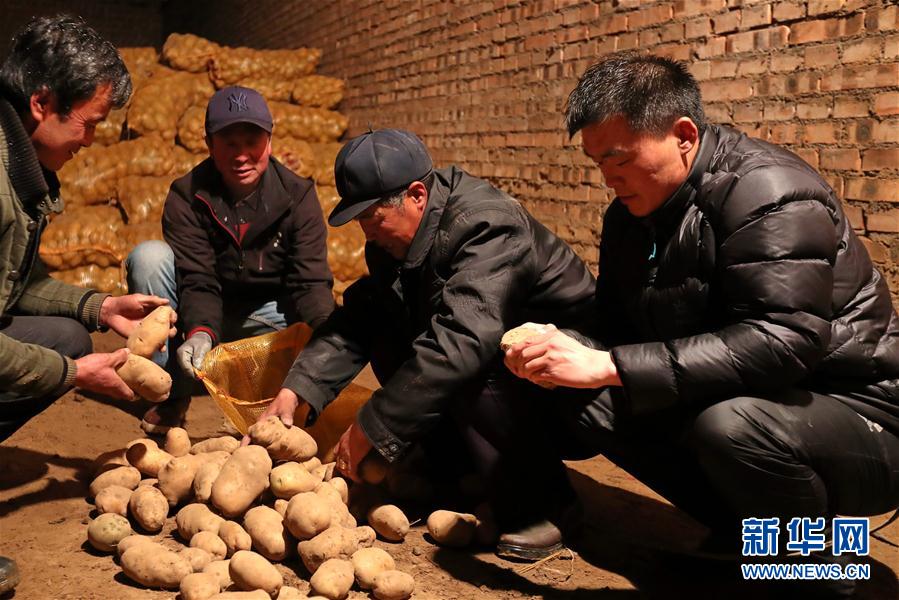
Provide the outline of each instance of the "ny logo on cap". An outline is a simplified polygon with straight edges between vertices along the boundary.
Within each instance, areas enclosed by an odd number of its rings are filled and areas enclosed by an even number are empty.
[[[229,105],[229,111],[232,112],[248,111],[249,109],[247,102],[247,97],[245,93],[233,93],[228,97]]]

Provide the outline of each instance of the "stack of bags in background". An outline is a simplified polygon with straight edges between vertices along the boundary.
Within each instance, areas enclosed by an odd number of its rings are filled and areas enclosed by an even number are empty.
[[[274,117],[273,156],[300,175],[314,179],[325,217],[338,200],[332,167],[341,144],[337,141],[347,128],[347,118],[332,109],[343,98],[343,80],[313,74],[322,52],[318,49],[264,50],[225,47],[191,34],[172,34],[164,45],[161,58],[154,48],[120,48],[132,78],[134,92],[127,106],[111,112],[106,121],[97,128],[94,145],[79,152],[59,173],[66,210],[51,221],[42,237],[40,254],[54,278],[115,294],[127,293],[123,260],[136,245],[145,240],[162,239],[161,216],[169,185],[208,156],[205,141],[204,120],[206,103],[216,89],[234,84],[258,89],[268,101]],[[339,300],[345,287],[364,274],[364,236],[358,227],[352,225],[328,229],[328,259],[335,277],[335,294]]]

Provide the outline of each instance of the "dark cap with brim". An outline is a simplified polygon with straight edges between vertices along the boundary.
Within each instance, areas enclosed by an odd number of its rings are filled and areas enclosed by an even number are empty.
[[[335,227],[345,224],[382,199],[405,189],[413,182],[422,180],[430,174],[433,168],[432,162],[426,148],[416,135],[408,131],[396,129],[383,129],[365,133],[347,142],[339,152],[335,162],[335,174],[337,190],[341,200],[332,211],[328,219],[329,224]]]
[[[208,135],[216,133],[231,125],[238,123],[247,123],[255,125],[271,134],[273,127],[273,119],[267,103],[261,94],[255,90],[239,86],[228,86],[216,92],[208,102],[205,120],[205,128]]]

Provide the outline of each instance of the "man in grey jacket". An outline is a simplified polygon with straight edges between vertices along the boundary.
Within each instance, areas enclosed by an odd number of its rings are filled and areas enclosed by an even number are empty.
[[[349,287],[344,296],[345,303],[323,324],[295,362],[282,389],[263,416],[277,415],[290,424],[298,407],[316,417],[369,361],[383,387],[375,392],[337,446],[337,468],[356,481],[361,460],[371,452],[392,463],[441,427],[450,425],[465,442],[450,449],[461,460],[467,446],[486,481],[493,483],[492,500],[503,507],[495,511],[505,531],[519,527],[528,517],[512,518],[526,494],[513,493],[516,478],[499,477],[503,448],[482,443],[488,429],[503,425],[489,410],[495,394],[512,394],[518,383],[504,373],[499,345],[503,332],[526,321],[550,319],[561,324],[578,322],[592,303],[594,279],[582,261],[563,242],[528,214],[518,202],[486,182],[453,167],[435,170],[426,149],[413,133],[388,129],[366,133],[348,142],[337,156],[335,171],[340,201],[328,219],[336,227],[355,219],[367,235],[366,258],[370,274]],[[538,558],[558,548],[559,538],[549,535],[537,540],[527,558]]]

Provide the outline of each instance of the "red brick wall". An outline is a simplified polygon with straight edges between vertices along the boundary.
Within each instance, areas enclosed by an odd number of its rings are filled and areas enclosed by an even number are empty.
[[[348,95],[341,108],[351,119],[350,135],[360,132],[368,125],[405,127],[420,133],[439,164],[457,163],[516,195],[532,212],[595,264],[597,234],[609,197],[598,172],[563,133],[561,111],[578,75],[599,55],[617,49],[640,48],[686,60],[700,82],[711,121],[733,124],[756,136],[790,147],[822,172],[843,198],[854,227],[861,233],[873,258],[887,274],[895,298],[899,298],[899,9],[894,3],[874,0],[681,0],[656,2],[568,0],[514,1],[350,0],[327,2],[278,0],[231,7],[217,3],[195,3],[179,13],[169,11],[166,27],[199,33],[223,43],[265,47],[319,46],[325,50],[320,72],[348,79]]]
[[[161,0],[4,0],[0,22],[0,58],[7,56],[11,37],[33,17],[54,15],[63,12],[81,16],[103,36],[117,46],[161,46],[163,40]]]

